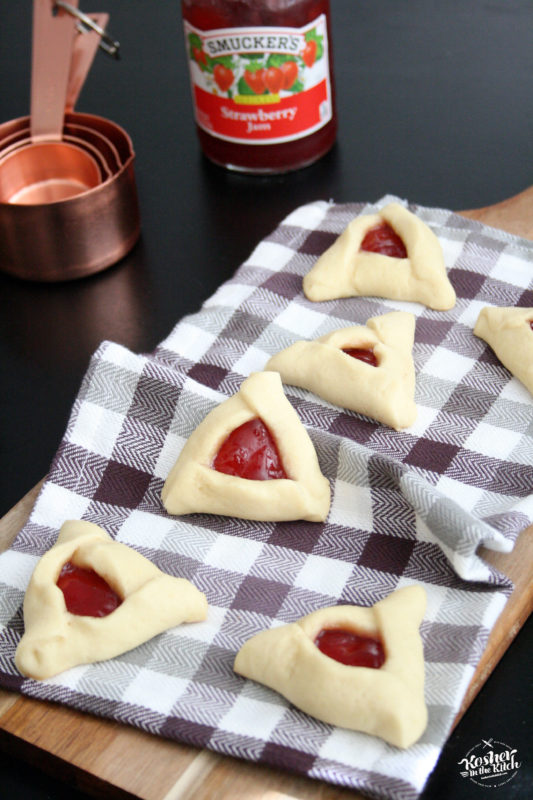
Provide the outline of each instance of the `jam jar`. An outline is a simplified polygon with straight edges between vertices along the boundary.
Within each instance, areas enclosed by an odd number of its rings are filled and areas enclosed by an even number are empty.
[[[309,165],[326,153],[334,144],[337,124],[335,106],[329,0],[182,0],[182,11],[195,117],[200,144],[205,155],[214,162],[229,169],[250,173],[268,174],[285,172]]]

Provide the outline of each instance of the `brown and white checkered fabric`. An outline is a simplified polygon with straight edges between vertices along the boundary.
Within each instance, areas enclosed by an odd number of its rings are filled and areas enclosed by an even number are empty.
[[[294,210],[196,314],[183,319],[151,356],[139,356],[113,343],[103,343],[94,356],[73,407],[69,424],[30,519],[0,563],[0,685],[136,726],[154,734],[304,774],[387,798],[416,798],[434,766],[493,625],[512,588],[509,581],[475,556],[479,544],[509,552],[519,532],[533,521],[533,398],[472,331],[482,305],[533,306],[533,244],[440,209],[409,206],[435,231],[442,244],[458,303],[450,312],[435,312],[414,304],[370,298],[352,298],[316,304],[306,301],[301,289],[303,275],[355,215],[373,211],[395,198],[385,197],[375,205],[315,203]],[[171,518],[159,500],[163,482],[186,439],[211,408],[236,392],[247,374],[262,369],[271,355],[299,339],[310,338],[391,310],[411,310],[417,317],[414,351],[419,417],[410,430],[398,432],[329,404],[306,391],[286,385],[285,391],[315,444],[322,470],[331,483],[333,501],[326,523],[261,523],[201,514]],[[420,582],[428,592],[428,607],[421,630],[424,642],[429,725],[421,740],[404,753],[372,737],[323,724],[294,709],[276,693],[232,673],[233,658],[244,641],[258,631],[292,621],[320,607],[340,603],[371,605],[398,587]],[[45,682],[23,679],[14,666],[13,654],[23,630],[22,599],[36,560],[53,544],[63,520],[86,518],[144,554],[167,573],[188,578],[207,595],[210,608],[207,622],[178,627],[111,661],[77,667]]]

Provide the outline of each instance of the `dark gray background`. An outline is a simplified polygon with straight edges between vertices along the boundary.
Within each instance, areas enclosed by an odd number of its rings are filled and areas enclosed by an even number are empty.
[[[124,126],[134,141],[143,233],[140,243],[124,261],[100,275],[77,282],[52,285],[24,283],[0,274],[1,514],[5,512],[45,474],[62,435],[89,357],[104,338],[119,342],[138,352],[150,351],[185,313],[193,312],[245,259],[256,244],[296,206],[319,198],[343,202],[373,201],[391,193],[421,204],[458,210],[489,205],[519,192],[533,183],[533,2],[529,0],[378,0],[372,3],[355,0],[332,0],[339,133],[336,147],[317,164],[290,174],[267,178],[232,174],[209,163],[200,153],[195,135],[178,0],[110,0],[97,7],[81,2],[82,10],[110,12],[109,30],[122,44],[122,58],[117,63],[99,53],[76,109],[97,114]],[[424,798],[527,798],[533,781],[530,720],[532,701],[529,655],[533,646],[533,626],[529,622],[450,740]],[[0,122],[29,114],[31,1],[2,2],[0,9]],[[457,761],[483,737],[497,739],[518,748],[523,764],[515,780],[500,789],[483,789],[460,777]],[[17,762],[0,755],[7,797],[56,798],[71,797],[56,780],[62,773],[55,765],[53,782],[41,785],[39,773],[17,772]]]

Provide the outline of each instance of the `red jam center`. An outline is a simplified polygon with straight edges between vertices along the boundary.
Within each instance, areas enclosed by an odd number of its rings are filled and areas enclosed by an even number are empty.
[[[402,240],[389,224],[385,223],[381,223],[370,229],[365,235],[361,244],[361,250],[379,253],[391,257],[403,259],[407,257],[407,252],[404,244]]]
[[[104,579],[99,576],[95,571],[78,567],[68,561],[63,567],[56,584],[63,592],[67,609],[72,614],[85,616],[100,617],[106,616],[116,609],[122,602],[121,598],[114,592]]]
[[[352,357],[362,361],[372,366],[377,367],[378,365],[378,361],[372,349],[360,348],[343,348],[343,352]]]
[[[532,320],[528,323],[530,324],[530,327],[533,331],[533,320]]]
[[[259,418],[255,418],[234,429],[223,443],[213,462],[213,468],[220,472],[239,477],[252,480],[265,480],[287,478],[276,444],[268,429]]]
[[[385,654],[383,646],[380,640],[370,636],[343,629],[322,629],[315,639],[315,643],[319,650],[327,656],[345,665],[366,667],[379,669],[385,661]]]

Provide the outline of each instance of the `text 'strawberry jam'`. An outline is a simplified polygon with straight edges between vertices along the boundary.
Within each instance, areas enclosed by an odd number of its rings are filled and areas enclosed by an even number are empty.
[[[252,173],[280,173],[309,165],[326,153],[333,145],[336,135],[336,119],[333,80],[329,0],[182,0],[186,47],[189,62],[194,109],[199,139],[204,153],[213,161],[230,169]]]
[[[321,629],[315,640],[315,644],[322,653],[339,662],[348,666],[357,666],[378,669],[382,666],[386,659],[382,641],[370,636],[343,629]]]

